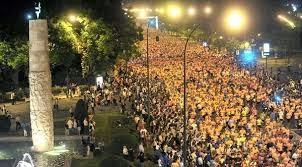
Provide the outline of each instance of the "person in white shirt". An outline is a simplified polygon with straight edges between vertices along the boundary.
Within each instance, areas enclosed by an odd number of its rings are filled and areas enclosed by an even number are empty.
[[[17,132],[20,128],[21,130],[21,120],[19,115],[15,118],[16,124],[16,130]]]
[[[24,137],[27,137],[28,135],[27,131],[24,127],[23,131]]]
[[[125,159],[128,159],[128,150],[126,146],[123,146],[123,148],[122,152]]]
[[[139,124],[138,123],[140,119],[140,118],[137,114],[134,118],[135,124]]]
[[[73,122],[70,118],[67,122],[69,133],[70,134],[72,130],[73,126]]]
[[[5,115],[6,111],[6,106],[4,104],[1,110],[1,112],[2,110],[1,115]]]
[[[158,162],[156,163],[158,163],[158,167],[162,167],[163,165],[160,158],[159,160],[158,158]]]
[[[15,101],[15,93],[13,92],[9,95],[12,96],[10,98],[13,106],[16,102]]]
[[[140,130],[140,134],[141,142],[142,140],[145,144],[146,142],[147,132],[148,131],[144,128]]]
[[[145,153],[144,152],[144,148],[143,143],[140,143],[139,146],[139,152]]]
[[[89,131],[89,121],[88,123],[87,118],[85,118],[83,122],[84,128],[84,135],[88,135]]]

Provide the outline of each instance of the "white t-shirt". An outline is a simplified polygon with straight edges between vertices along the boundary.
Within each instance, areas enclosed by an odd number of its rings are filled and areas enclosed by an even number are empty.
[[[134,119],[135,123],[137,124],[140,119],[137,115]]]
[[[89,125],[87,120],[85,118],[83,122],[84,126],[88,126]]]
[[[123,149],[123,155],[128,155],[128,150],[125,146]]]
[[[73,121],[72,120],[68,120],[67,124],[69,129],[71,129],[73,126]]]
[[[142,144],[140,144],[139,147],[139,152],[143,152],[144,154],[144,148]]]

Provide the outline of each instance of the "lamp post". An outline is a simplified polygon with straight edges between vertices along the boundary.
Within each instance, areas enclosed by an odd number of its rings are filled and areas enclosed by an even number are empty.
[[[188,37],[187,38],[184,49],[183,54],[184,54],[183,59],[183,73],[184,91],[183,101],[184,100],[183,117],[184,121],[183,126],[184,129],[183,130],[183,163],[184,167],[188,166],[187,165],[186,163],[187,151],[187,115],[186,111],[187,101],[186,95],[187,91],[186,74],[186,53],[187,47],[189,40],[190,39],[192,35],[195,31],[200,25],[201,24],[197,24],[190,33]]]
[[[149,125],[150,122],[150,71],[149,54],[149,29],[150,25],[148,19],[150,18],[155,19],[155,25],[157,30],[159,28],[158,21],[158,16],[151,16],[147,17],[143,17],[147,19],[147,36],[146,34],[147,38],[146,48],[147,60],[147,108],[148,116],[148,120],[147,121]]]

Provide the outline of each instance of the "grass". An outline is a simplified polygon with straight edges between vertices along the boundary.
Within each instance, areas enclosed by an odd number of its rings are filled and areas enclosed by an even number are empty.
[[[105,152],[98,154],[96,154],[92,160],[73,160],[71,166],[74,167],[113,167],[122,167],[133,166],[133,163],[126,160],[122,157],[122,148],[125,144],[128,147],[136,148],[138,142],[138,138],[135,133],[131,133],[131,129],[135,127],[131,122],[128,126],[124,126],[118,127],[116,126],[116,122],[123,120],[128,118],[118,112],[101,112],[96,114],[94,118],[96,122],[96,136],[97,140],[103,139],[105,143]]]

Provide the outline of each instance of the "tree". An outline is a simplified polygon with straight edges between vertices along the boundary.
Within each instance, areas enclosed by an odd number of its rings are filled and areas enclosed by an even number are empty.
[[[19,72],[22,70],[26,71],[28,68],[28,44],[24,39],[20,38],[16,38],[10,41],[4,41],[0,42],[0,61],[2,62],[1,67],[2,65],[1,71],[9,72],[10,76],[12,76],[11,78],[14,82],[14,86],[17,87],[19,86]],[[8,76],[4,77],[5,78]]]

